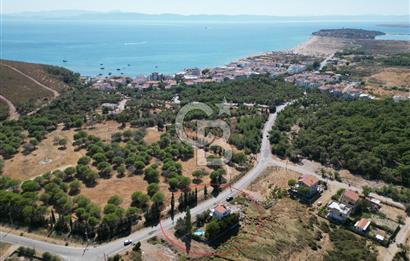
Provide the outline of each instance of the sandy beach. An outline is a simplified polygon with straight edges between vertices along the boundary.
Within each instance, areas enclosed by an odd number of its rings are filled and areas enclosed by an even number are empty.
[[[313,36],[310,39],[291,50],[294,52],[294,53],[313,56],[321,56],[326,57],[333,54],[338,51],[344,49],[347,45],[352,44],[351,41],[345,39],[329,37]]]

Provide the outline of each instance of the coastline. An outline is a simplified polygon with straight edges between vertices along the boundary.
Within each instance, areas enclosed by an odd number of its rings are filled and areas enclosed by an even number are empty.
[[[310,56],[325,57],[332,55],[338,51],[344,49],[351,42],[345,39],[330,37],[316,36],[312,35],[308,40],[299,45],[291,50],[296,54],[298,54]]]

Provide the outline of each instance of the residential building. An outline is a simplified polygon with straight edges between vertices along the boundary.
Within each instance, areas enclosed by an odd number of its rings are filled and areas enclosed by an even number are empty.
[[[300,177],[298,181],[297,187],[304,187],[309,189],[309,190],[306,196],[309,197],[313,196],[314,195],[318,192],[318,187],[319,181],[316,177],[309,175],[304,175]]]
[[[360,220],[355,223],[354,227],[358,232],[363,233],[367,232],[368,229],[371,223],[371,221],[364,218],[361,218]]]
[[[348,218],[352,211],[352,208],[342,203],[336,202],[337,201],[332,201],[327,207],[328,214],[327,217],[334,220],[341,222],[345,222],[347,218]]]
[[[372,197],[366,197],[365,199],[370,205],[372,210],[375,211],[379,211],[379,210],[381,207],[381,201]]]
[[[211,209],[211,211],[210,215],[215,218],[219,220],[220,220],[227,216],[231,213],[229,208],[228,208],[222,204],[218,204],[214,209]]]
[[[117,109],[118,108],[118,104],[110,103],[104,103],[101,105],[102,109],[106,109],[110,111],[113,111]]]
[[[358,193],[354,191],[350,190],[345,190],[342,194],[339,200],[342,203],[346,205],[348,205],[354,208],[356,207],[360,199],[360,197]]]
[[[300,73],[306,70],[306,66],[302,65],[292,65],[287,69],[287,73],[289,74],[293,74]]]

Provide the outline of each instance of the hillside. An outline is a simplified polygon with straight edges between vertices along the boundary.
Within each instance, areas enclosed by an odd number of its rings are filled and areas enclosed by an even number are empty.
[[[317,93],[312,93],[308,98],[294,103],[278,115],[276,128],[272,131],[270,140],[273,145],[273,153],[282,156],[288,156],[296,162],[300,156],[339,168],[343,168],[369,179],[378,179],[409,187],[410,183],[409,175],[410,160],[409,156],[410,144],[408,138],[409,133],[410,103],[406,101],[400,102],[394,102],[390,100],[377,100],[373,101],[361,100],[348,101]]]
[[[9,115],[9,109],[6,102],[4,102],[1,98],[0,100],[0,120],[5,120]]]
[[[69,89],[66,79],[55,68],[51,66],[21,62],[1,60],[0,65],[0,94],[14,105],[18,113],[25,114],[38,108],[59,95],[59,93]],[[4,106],[8,107],[3,98],[1,104],[1,111],[3,116]]]

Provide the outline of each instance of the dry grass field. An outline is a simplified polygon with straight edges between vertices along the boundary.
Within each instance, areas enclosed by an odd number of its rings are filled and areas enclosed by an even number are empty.
[[[7,64],[34,78],[41,83],[59,92],[61,92],[69,88],[66,84],[59,79],[56,78],[48,73],[45,65],[13,61],[5,60],[1,60],[1,64]]]
[[[320,232],[317,226],[321,220],[317,219],[315,215],[310,209],[296,201],[289,198],[276,199],[272,207],[266,209],[260,205],[247,200],[243,201],[239,200],[240,204],[244,213],[244,218],[241,222],[241,228],[239,234],[233,237],[227,242],[218,248],[217,252],[222,258],[203,258],[203,260],[322,260],[327,250],[332,247],[328,234]],[[288,187],[287,183],[290,178],[297,179],[299,174],[276,168],[269,168],[248,188],[249,192],[259,194],[261,198],[265,198],[270,194],[271,190],[275,187],[284,189]],[[311,248],[313,244],[321,245],[316,251]],[[315,238],[315,235],[320,233],[322,237],[318,242]]]
[[[158,131],[157,128],[148,128],[147,127],[146,132],[144,139],[144,142],[149,145],[156,142],[160,140],[161,132]]]
[[[34,178],[47,172],[59,169],[63,170],[68,167],[72,166],[76,166],[78,159],[86,154],[85,150],[75,151],[72,145],[75,132],[74,130],[64,130],[60,125],[57,130],[52,132],[37,146],[37,150],[28,155],[24,155],[21,151],[11,159],[5,160],[4,175],[20,180],[26,180]],[[126,174],[124,177],[117,177],[115,171],[110,179],[98,179],[96,186],[92,187],[81,186],[81,190],[80,194],[87,196],[92,201],[102,207],[106,204],[108,199],[112,196],[117,195],[123,199],[121,206],[128,207],[131,202],[131,195],[136,191],[146,192],[148,184],[144,179],[143,175],[138,176]],[[114,121],[108,121],[96,124],[92,129],[84,129],[88,134],[98,136],[105,142],[111,142],[111,135],[119,131],[125,131],[119,129],[120,124]],[[186,161],[179,161],[182,166],[182,174],[193,179],[192,173],[196,170],[203,169],[210,173],[213,171],[206,166],[198,164],[198,152],[194,150],[194,157]],[[144,140],[148,145],[159,140],[161,132],[153,128],[148,128]],[[209,175],[202,178],[202,183],[198,185],[191,183],[191,190],[197,188],[200,196],[204,196],[202,192],[205,184],[210,188],[210,180]],[[165,180],[161,176],[160,190],[166,197],[167,205],[170,201],[171,193]],[[241,173],[228,165],[226,168],[227,173],[226,177],[229,181]],[[59,149],[59,146],[54,144],[54,140],[63,138],[67,140],[67,145],[65,150]],[[151,163],[156,163],[160,171],[162,167],[162,163],[154,158]],[[177,198],[180,192],[176,193]],[[205,151],[200,150],[200,154]]]
[[[85,150],[75,151],[72,145],[73,141],[74,130],[63,130],[61,125],[57,130],[48,134],[46,139],[39,143],[37,150],[26,156],[21,152],[17,154],[11,159],[5,160],[4,175],[9,176],[15,179],[24,180],[30,179],[43,174],[49,171],[53,171],[57,169],[64,169],[70,166],[75,166],[79,158],[85,155],[86,151]],[[96,124],[94,130],[85,130],[90,134],[95,135],[103,139],[111,140],[111,135],[118,131],[119,124],[113,121],[107,121],[107,122]],[[63,138],[67,140],[67,145],[65,150],[60,150],[58,145],[54,145],[54,139],[57,138],[61,139]]]
[[[144,175],[137,176],[127,176],[120,178],[114,176],[109,179],[99,179],[96,186],[88,188],[82,185],[81,190],[81,194],[89,198],[93,202],[102,207],[106,204],[109,198],[117,194],[123,201],[121,206],[125,208],[129,207],[131,202],[131,196],[134,192],[139,191],[146,193],[146,188],[148,184],[144,179]],[[168,190],[168,185],[161,181],[160,191],[167,195],[167,202],[170,200]]]
[[[0,99],[0,120],[5,119],[9,116],[9,108],[7,104],[7,103]]]
[[[370,76],[365,78],[366,85],[365,88],[369,91],[378,95],[384,96],[386,95],[390,96],[399,95],[405,95],[409,94],[410,90],[410,70],[405,68],[392,68],[388,67],[380,70]]]
[[[26,156],[21,152],[17,154],[11,159],[5,160],[4,175],[9,176],[15,179],[24,180],[30,179],[43,174],[49,171],[53,171],[57,169],[64,169],[70,166],[75,166],[79,158],[85,155],[85,151],[81,151],[75,152],[72,145],[74,132],[73,130],[63,131],[61,125],[57,130],[47,135],[47,138],[40,143],[37,150]],[[60,150],[58,145],[54,145],[54,138],[66,139],[67,143],[66,150]]]
[[[228,242],[218,249],[218,253],[221,253],[222,257],[228,260],[322,260],[325,253],[331,247],[331,243],[327,234],[322,232],[322,238],[319,242],[314,239],[315,233],[319,233],[317,228],[309,229],[309,221],[312,215],[306,207],[295,201],[288,198],[284,198],[277,201],[270,209],[266,210],[255,204],[248,204],[245,210],[245,218],[242,223],[240,233],[229,240]],[[308,245],[316,243],[322,247],[315,251]]]
[[[112,134],[126,130],[128,128],[126,128],[122,130],[120,128],[119,129],[120,125],[118,122],[114,121],[104,121],[106,122],[95,124],[92,128],[88,128],[84,130],[90,135],[93,135],[99,138],[104,142],[111,142],[111,138]]]
[[[49,91],[43,88],[29,79],[23,76],[17,72],[7,67],[0,63],[0,94],[4,96],[12,102],[16,106],[17,110],[21,110],[24,104],[29,103],[33,106],[36,107],[41,105],[53,97],[53,94]]]
[[[148,184],[144,179],[144,175],[128,175],[120,178],[114,175],[109,179],[98,179],[97,184],[95,187],[88,188],[82,185],[80,193],[85,196],[98,205],[102,207],[106,204],[108,199],[112,196],[117,195],[121,197],[123,201],[121,206],[126,208],[130,206],[132,193],[139,191],[146,193]],[[205,166],[197,165],[197,153],[195,153],[193,158],[187,161],[180,161],[182,168],[182,175],[189,177],[193,180],[193,176],[192,175],[193,171],[200,169],[205,169],[209,174],[213,171]],[[209,175],[202,178],[202,183],[198,185],[192,183],[190,186],[192,191],[197,188],[200,200],[203,196],[204,185],[208,185],[208,191],[212,190],[209,184],[210,180]],[[171,193],[169,190],[169,186],[161,175],[160,180],[160,190],[165,196],[167,206],[170,202],[171,198]],[[231,179],[241,173],[236,170],[228,166],[229,170],[227,173],[231,173]],[[158,164],[158,170],[160,170],[162,166],[161,162],[154,159],[150,162]],[[178,198],[181,192],[175,192],[175,197]],[[229,180],[228,174],[226,177]]]
[[[397,54],[406,53],[410,52],[410,46],[408,42],[409,41],[387,40],[355,40],[355,42],[353,43],[360,45],[365,51],[374,55],[384,55]]]

